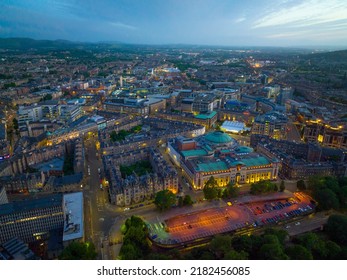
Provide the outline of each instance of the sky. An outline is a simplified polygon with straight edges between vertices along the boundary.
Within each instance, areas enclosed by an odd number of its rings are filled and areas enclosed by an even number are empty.
[[[1,0],[0,13],[0,37],[27,37],[37,39],[60,39],[89,42],[108,41],[141,44],[188,44],[238,46],[285,46],[289,47],[310,46],[332,46],[347,47],[347,0],[341,0],[31,0]]]

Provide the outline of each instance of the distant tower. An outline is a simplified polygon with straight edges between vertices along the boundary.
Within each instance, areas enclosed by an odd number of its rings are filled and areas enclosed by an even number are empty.
[[[120,76],[120,87],[123,87],[123,78],[124,77]]]

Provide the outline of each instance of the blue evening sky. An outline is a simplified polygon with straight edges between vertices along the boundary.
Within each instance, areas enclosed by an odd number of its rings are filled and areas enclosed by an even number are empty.
[[[341,0],[95,0],[2,0],[0,10],[0,37],[28,37],[36,39],[65,39],[75,41],[117,41],[127,43],[166,44],[174,43],[242,46],[336,46],[347,47],[347,0]]]

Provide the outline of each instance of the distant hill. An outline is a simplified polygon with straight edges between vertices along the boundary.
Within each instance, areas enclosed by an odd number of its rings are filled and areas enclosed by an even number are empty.
[[[80,43],[73,42],[65,40],[36,40],[28,38],[0,38],[0,49],[22,50],[35,49],[53,49],[68,48],[72,48],[77,47]]]
[[[346,64],[347,62],[347,50],[339,50],[341,51],[337,51],[321,53],[311,54],[307,56],[307,58],[315,60],[320,60],[325,62],[336,63],[342,63]]]

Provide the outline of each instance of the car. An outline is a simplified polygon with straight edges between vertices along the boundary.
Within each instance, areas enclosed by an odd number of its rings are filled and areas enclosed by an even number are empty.
[[[301,224],[299,223],[301,222],[296,222],[295,224],[296,226]]]
[[[292,226],[288,225],[285,227],[287,229],[291,227]]]
[[[228,201],[227,204],[228,206],[232,206],[232,203]]]
[[[126,211],[130,210],[130,208],[124,208],[124,211]]]

